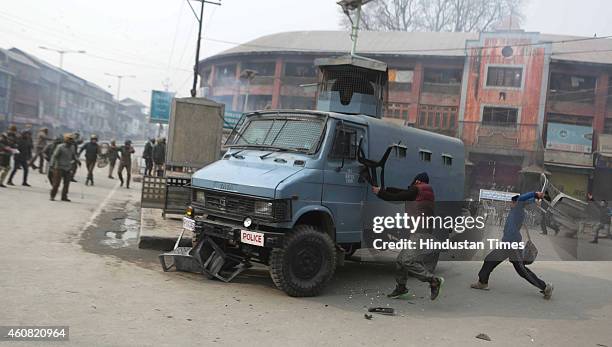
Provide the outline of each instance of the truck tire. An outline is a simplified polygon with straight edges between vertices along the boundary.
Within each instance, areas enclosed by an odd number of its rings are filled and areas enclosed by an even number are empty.
[[[334,243],[328,235],[316,227],[308,225],[298,225],[285,237],[283,247],[273,249],[270,258],[270,274],[275,285],[290,296],[295,297],[305,297],[318,295],[333,276],[336,266],[336,253]]]

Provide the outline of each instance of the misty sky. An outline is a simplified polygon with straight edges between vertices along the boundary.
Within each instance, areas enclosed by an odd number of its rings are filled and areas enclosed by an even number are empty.
[[[150,89],[163,89],[163,80],[170,79],[170,89],[180,96],[187,96],[191,87],[197,29],[196,21],[186,0],[106,0],[102,1],[74,0],[2,0],[0,8],[0,48],[17,47],[40,57],[55,65],[59,64],[58,54],[38,49],[42,46],[65,49],[86,50],[87,54],[67,54],[64,59],[65,69],[97,84],[112,93],[116,94],[116,79],[105,74],[134,74],[135,78],[122,80],[121,98],[132,97],[148,105]],[[339,14],[336,0],[222,0],[222,6],[205,5],[204,37],[201,55],[208,56],[232,47],[231,42],[245,42],[263,35],[284,31],[307,30],[339,30]],[[612,2],[608,0],[531,0],[525,11],[526,21],[523,26],[524,30],[560,34],[592,36],[595,32],[599,36],[612,35],[612,22],[608,19],[612,10]],[[191,2],[197,10],[200,4]]]

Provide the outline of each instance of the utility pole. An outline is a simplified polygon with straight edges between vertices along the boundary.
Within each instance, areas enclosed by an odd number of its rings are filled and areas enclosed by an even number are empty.
[[[75,53],[80,54],[84,54],[87,52],[83,50],[66,50],[49,48],[44,46],[39,46],[40,49],[51,51],[58,53],[60,55],[59,64],[60,69],[63,69],[63,58],[64,54]]]
[[[194,70],[194,75],[192,88],[190,92],[192,97],[196,97],[197,83],[198,76],[199,70],[198,66],[199,64],[199,57],[201,42],[202,33],[203,17],[204,4],[207,3],[220,6],[222,4],[219,2],[215,2],[204,0],[194,0],[201,3],[200,13],[198,17],[195,11],[189,0],[187,0],[187,4],[188,3],[195,17],[198,22],[198,32],[196,50]]]
[[[44,46],[39,46],[40,49],[51,51],[55,52],[59,54],[59,66],[60,70],[58,73],[58,77],[56,89],[56,100],[55,113],[58,121],[60,121],[60,114],[61,92],[61,85],[63,65],[63,60],[64,54],[76,53],[77,54],[84,54],[87,52],[83,50],[66,50],[49,48]]]
[[[360,23],[361,17],[361,6],[373,0],[341,0],[336,3],[341,6],[343,11],[348,18],[351,24],[351,32],[350,36],[352,41],[351,54],[353,57],[356,53],[356,49]],[[351,11],[356,11],[356,18],[354,22],[351,16]]]
[[[117,79],[117,92],[116,97],[118,102],[120,100],[120,96],[121,80],[124,78],[134,78],[137,76],[133,75],[119,75],[107,73],[105,73],[105,75],[118,78]]]

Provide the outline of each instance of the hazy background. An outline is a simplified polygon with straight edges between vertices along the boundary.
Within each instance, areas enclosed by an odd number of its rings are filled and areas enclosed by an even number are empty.
[[[106,0],[102,1],[74,0],[2,0],[0,8],[0,48],[18,47],[55,65],[59,64],[59,54],[39,49],[40,45],[63,49],[87,50],[87,54],[67,54],[64,58],[65,69],[97,84],[115,94],[116,79],[105,74],[134,74],[136,78],[122,80],[121,98],[132,97],[148,105],[150,89],[163,89],[164,81],[168,81],[170,90],[177,92],[179,96],[187,96],[191,87],[197,29],[197,23],[186,0]],[[243,42],[265,35],[284,31],[307,30],[339,30],[340,17],[336,0],[222,0],[222,6],[205,5],[203,36],[201,57],[210,56]],[[530,0],[524,11],[526,19],[522,27],[528,31],[586,36],[602,36],[612,34],[612,0]],[[197,11],[200,3],[193,1],[192,4]]]

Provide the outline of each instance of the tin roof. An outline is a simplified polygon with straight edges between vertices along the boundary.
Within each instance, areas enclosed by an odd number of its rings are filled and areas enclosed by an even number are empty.
[[[389,32],[363,31],[358,34],[357,54],[378,55],[459,57],[465,56],[465,45],[467,40],[476,40],[480,37],[478,33],[436,32]],[[349,33],[345,31],[294,31],[267,35],[239,45],[203,60],[205,61],[225,56],[260,53],[311,53],[344,54],[350,51],[351,43]],[[593,39],[586,37],[546,34],[540,34],[541,43],[553,42],[551,59],[561,61],[570,61],[601,64],[612,64],[612,39]],[[581,41],[559,42],[577,39],[586,39]]]

